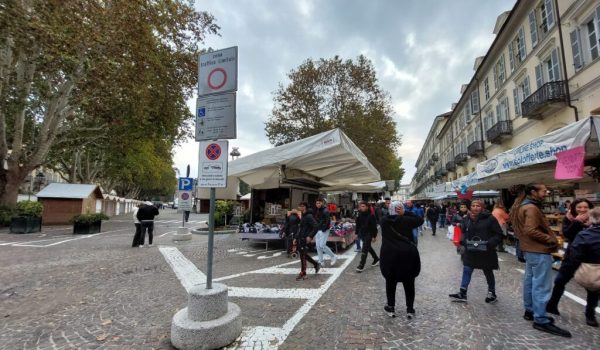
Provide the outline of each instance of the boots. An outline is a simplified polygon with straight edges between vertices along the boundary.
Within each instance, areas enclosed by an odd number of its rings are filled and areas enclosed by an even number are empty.
[[[467,290],[463,288],[460,288],[460,290],[458,293],[452,294],[449,295],[452,301],[457,302],[467,302]]]

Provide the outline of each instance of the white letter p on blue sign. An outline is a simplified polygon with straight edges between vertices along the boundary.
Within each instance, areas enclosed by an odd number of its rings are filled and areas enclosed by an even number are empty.
[[[183,191],[189,191],[193,190],[193,179],[191,178],[179,178],[178,189],[178,190]]]

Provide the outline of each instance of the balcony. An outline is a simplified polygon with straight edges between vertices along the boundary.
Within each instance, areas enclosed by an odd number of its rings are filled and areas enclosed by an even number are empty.
[[[464,163],[468,160],[468,156],[467,153],[460,153],[456,155],[454,160],[456,164],[456,165],[460,165]]]
[[[455,171],[456,169],[456,165],[454,161],[452,160],[446,163],[446,170],[451,171]]]
[[[469,145],[467,151],[469,152],[467,152],[469,156],[474,156],[483,155],[484,153],[484,145],[483,141],[475,141]]]
[[[437,153],[433,153],[431,157],[432,160],[436,162],[439,160],[439,157]]]
[[[486,133],[488,141],[492,143],[499,144],[505,139],[512,137],[512,121],[499,121],[489,129]]]
[[[567,101],[566,86],[566,81],[555,81],[546,83],[522,102],[521,107],[523,117],[531,119],[542,119],[544,115],[548,115],[555,111],[564,107]]]

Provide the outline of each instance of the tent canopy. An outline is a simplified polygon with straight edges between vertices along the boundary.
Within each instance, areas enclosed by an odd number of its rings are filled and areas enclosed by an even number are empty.
[[[319,188],[337,186],[358,183],[367,183],[380,180],[379,173],[355,144],[339,129],[334,129],[307,138],[259,152],[229,162],[229,176],[237,177],[256,189],[277,188],[281,182],[303,181]]]
[[[386,181],[378,181],[374,182],[365,184],[352,184],[333,186],[320,189],[324,192],[358,192],[362,193],[379,192],[386,186]]]

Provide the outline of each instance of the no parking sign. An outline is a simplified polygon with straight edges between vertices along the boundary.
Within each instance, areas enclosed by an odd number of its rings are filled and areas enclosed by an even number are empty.
[[[227,187],[228,159],[228,141],[208,141],[199,143],[200,147],[198,186],[206,188],[223,188]]]

